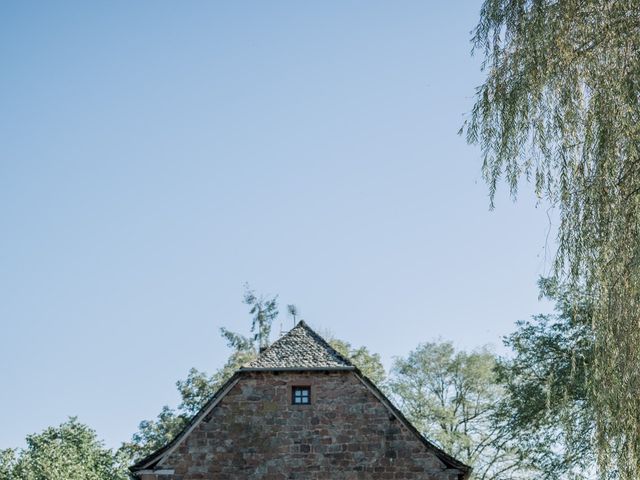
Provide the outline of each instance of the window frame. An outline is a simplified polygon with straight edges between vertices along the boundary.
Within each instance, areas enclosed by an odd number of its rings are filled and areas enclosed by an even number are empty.
[[[291,388],[291,405],[302,406],[311,405],[312,401],[311,385],[293,385]],[[300,399],[301,401],[297,403],[296,399]],[[300,396],[295,394],[300,391]],[[302,400],[306,399],[306,402],[302,401]],[[306,395],[303,393],[306,392]]]

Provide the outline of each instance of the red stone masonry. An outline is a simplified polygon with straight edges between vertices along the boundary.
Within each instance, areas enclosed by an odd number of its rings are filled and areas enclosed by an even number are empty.
[[[466,471],[448,466],[373,393],[354,371],[327,371],[287,372],[265,371],[261,372],[244,372],[238,377],[238,381],[209,413],[177,446],[152,474],[137,473],[142,480],[215,480],[248,479],[278,480],[293,479],[345,479],[394,479],[457,480],[465,477]],[[292,386],[311,386],[311,405],[292,405]]]

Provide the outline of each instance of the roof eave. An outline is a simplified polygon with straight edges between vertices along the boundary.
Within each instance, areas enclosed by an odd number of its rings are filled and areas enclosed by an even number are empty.
[[[139,460],[133,465],[129,467],[129,471],[134,475],[138,474],[143,470],[156,467],[159,461],[183,439],[199,422],[226,394],[237,382],[242,374],[240,371],[236,371],[215,393],[205,405],[199,410],[173,439],[165,445],[152,453]]]
[[[244,367],[237,370],[240,372],[294,372],[317,371],[353,371],[357,368],[353,366],[327,366],[325,367]]]
[[[472,471],[472,467],[463,463],[440,448],[431,442],[421,433],[417,429],[378,387],[369,378],[356,368],[355,374],[383,404],[387,406],[400,421],[415,435],[421,440],[423,444],[433,451],[440,460],[449,467],[459,471],[461,473],[460,480],[468,480]]]

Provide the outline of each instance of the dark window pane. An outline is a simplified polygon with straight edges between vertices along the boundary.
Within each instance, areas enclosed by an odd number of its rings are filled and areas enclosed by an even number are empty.
[[[297,404],[310,404],[310,387],[293,387],[292,390],[293,395],[292,396],[292,403]]]

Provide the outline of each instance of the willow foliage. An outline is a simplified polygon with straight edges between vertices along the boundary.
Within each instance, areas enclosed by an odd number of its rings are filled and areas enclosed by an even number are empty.
[[[556,207],[560,218],[555,275],[585,289],[596,299],[593,321],[596,350],[590,391],[595,407],[599,464],[602,476],[613,471],[622,478],[640,478],[640,0],[485,0],[473,38],[474,50],[484,55],[485,82],[479,87],[471,117],[464,129],[469,142],[481,145],[483,156],[483,174],[489,186],[492,204],[498,182],[505,181],[515,197],[520,179],[533,180],[538,196]]]

